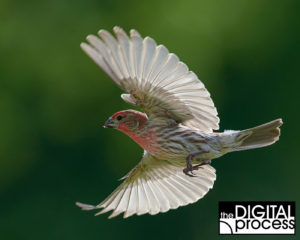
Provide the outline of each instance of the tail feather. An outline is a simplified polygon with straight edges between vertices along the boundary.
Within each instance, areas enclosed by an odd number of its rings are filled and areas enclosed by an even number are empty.
[[[238,133],[237,138],[242,140],[240,145],[236,147],[235,147],[234,151],[237,151],[250,149],[264,147],[272,144],[279,140],[280,133],[280,129],[279,127],[283,124],[282,119],[278,119],[253,128],[252,128],[241,131]]]

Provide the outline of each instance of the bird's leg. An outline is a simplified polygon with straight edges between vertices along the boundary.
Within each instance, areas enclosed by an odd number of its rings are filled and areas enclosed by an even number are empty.
[[[201,166],[207,164],[209,164],[211,161],[204,158],[198,158],[194,159],[195,157],[200,155],[203,154],[208,153],[208,151],[201,151],[199,152],[193,153],[188,155],[186,158],[186,162],[187,166],[183,171],[186,175],[193,177],[194,176],[192,171],[195,170],[196,170]],[[194,160],[201,161],[203,162],[195,166],[192,165],[192,161]]]
[[[186,161],[187,167],[183,169],[183,172],[187,175],[193,177],[192,173],[193,168],[192,163],[192,154],[190,154],[186,157]],[[192,174],[188,173],[191,172]]]

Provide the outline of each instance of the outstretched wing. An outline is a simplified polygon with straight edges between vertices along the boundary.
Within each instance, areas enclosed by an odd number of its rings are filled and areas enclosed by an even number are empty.
[[[155,158],[146,152],[141,162],[132,170],[127,174],[126,179],[120,186],[101,203],[95,206],[79,203],[76,204],[84,210],[90,210],[104,208],[97,215],[113,210],[113,212],[108,218],[114,217],[124,212],[124,219],[134,214],[141,215],[147,213],[152,215],[174,209],[197,201],[201,198],[211,189],[216,178],[215,169],[209,165],[204,165],[197,170],[192,171],[197,176],[193,177],[185,175],[182,170],[185,165],[178,163],[171,163],[173,162]]]
[[[208,91],[194,73],[190,71],[186,65],[180,61],[176,55],[168,52],[167,48],[162,45],[157,46],[154,40],[149,37],[142,39],[136,30],[130,30],[130,38],[120,27],[115,27],[114,31],[116,35],[116,39],[108,32],[103,29],[98,32],[100,38],[91,34],[87,38],[89,44],[85,43],[81,44],[82,49],[109,75],[119,87],[129,94],[122,94],[122,98],[128,103],[142,107],[150,120],[160,122],[168,122],[172,119],[189,127],[199,129],[205,132],[210,132],[219,128],[219,120],[216,109]]]

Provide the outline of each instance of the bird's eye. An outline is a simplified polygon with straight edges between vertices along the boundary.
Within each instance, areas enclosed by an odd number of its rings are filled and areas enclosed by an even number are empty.
[[[117,120],[119,121],[123,118],[120,114],[118,117],[117,115]]]

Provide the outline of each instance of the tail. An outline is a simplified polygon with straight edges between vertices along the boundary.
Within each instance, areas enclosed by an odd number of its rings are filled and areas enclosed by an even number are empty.
[[[238,151],[251,149],[264,147],[272,144],[279,140],[280,133],[280,129],[279,127],[283,124],[282,119],[278,119],[253,128],[240,131],[224,131],[224,138],[226,135],[226,144],[224,144],[224,147],[229,147],[231,151]],[[231,145],[230,143],[229,139],[231,139]]]

